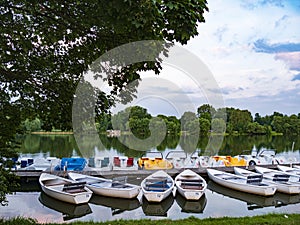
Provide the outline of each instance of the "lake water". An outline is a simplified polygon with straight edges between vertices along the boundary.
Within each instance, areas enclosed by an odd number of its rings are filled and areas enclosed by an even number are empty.
[[[37,181],[23,184],[21,188],[27,192],[16,192],[8,197],[9,202],[7,206],[0,206],[0,217],[12,217],[21,216],[34,218],[39,222],[43,223],[48,222],[69,222],[78,220],[83,221],[108,221],[120,219],[140,219],[144,218],[151,219],[162,219],[167,218],[176,220],[193,216],[198,218],[221,217],[225,216],[234,217],[260,215],[268,213],[300,213],[300,195],[290,195],[278,193],[271,197],[265,197],[248,194],[232,190],[221,186],[211,181],[208,181],[208,188],[204,196],[198,201],[187,201],[175,192],[174,195],[169,197],[159,204],[151,204],[144,199],[141,194],[135,200],[117,199],[99,196],[93,196],[89,203],[77,206],[58,201],[40,192]]]
[[[39,154],[48,156],[63,157],[80,156],[88,158],[94,156],[96,151],[100,154],[109,155],[125,155],[131,157],[139,158],[147,150],[160,150],[164,155],[171,150],[183,150],[188,153],[193,153],[196,149],[200,150],[203,155],[206,153],[212,155],[218,154],[223,155],[238,155],[244,150],[252,150],[254,146],[258,149],[263,147],[266,148],[276,149],[277,153],[285,153],[300,149],[300,136],[241,136],[209,137],[196,138],[192,136],[188,136],[180,138],[179,136],[168,136],[157,146],[153,144],[153,146],[143,146],[143,142],[138,142],[130,136],[122,136],[119,138],[110,138],[105,135],[100,136],[98,139],[93,138],[91,139],[87,136],[79,140],[79,145],[77,144],[73,135],[27,135],[23,137],[19,137],[18,141],[21,143],[21,147],[18,151],[23,155],[30,154]],[[136,148],[131,148],[130,146],[134,146]],[[213,146],[217,144],[221,146]]]
[[[179,219],[194,216],[198,218],[221,217],[226,216],[235,217],[259,215],[269,213],[300,213],[300,195],[289,195],[278,193],[271,197],[264,197],[238,192],[218,185],[208,180],[208,188],[204,196],[198,201],[186,201],[177,194],[168,198],[160,204],[150,204],[140,194],[136,200],[126,200],[109,198],[98,196],[94,196],[88,204],[76,206],[61,202],[49,197],[41,192],[37,181],[33,181],[22,183],[21,189],[7,196],[8,201],[8,206],[0,206],[0,217],[12,217],[21,216],[34,218],[40,222],[66,222],[78,220],[85,221],[107,221],[121,219],[139,219],[143,218],[154,219],[170,218],[171,219]],[[119,142],[117,138],[100,137],[105,148],[101,149],[96,145],[90,141],[83,142],[85,149],[79,149],[73,136],[71,135],[62,135],[58,136],[50,135],[29,135],[18,140],[21,141],[21,147],[19,151],[22,155],[37,155],[63,157],[77,156],[92,157],[96,150],[104,154],[115,155],[124,155],[138,158],[145,152],[133,150]],[[300,138],[279,136],[274,137],[256,136],[252,137],[225,137],[220,148],[219,155],[235,155],[239,154],[246,149],[259,148],[263,147],[276,149],[279,154],[287,155],[291,154],[299,156],[299,150],[291,150],[300,148]],[[182,149],[189,153],[193,152],[195,148],[188,139],[178,141],[177,137],[168,137],[158,146],[152,148],[163,152],[164,154],[171,150],[178,149]],[[205,149],[208,142],[208,138],[200,139],[196,147],[198,149]],[[136,179],[135,183],[140,183],[141,179]]]

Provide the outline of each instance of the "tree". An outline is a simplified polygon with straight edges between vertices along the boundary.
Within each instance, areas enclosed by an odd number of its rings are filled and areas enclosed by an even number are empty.
[[[248,123],[252,122],[252,117],[251,113],[247,110],[243,110],[237,109],[235,110],[233,110],[230,115],[228,121],[228,123],[232,125],[232,127],[233,131],[244,132],[245,132],[247,127]]]
[[[180,2],[168,1],[140,1],[114,0],[107,2],[95,0],[84,2],[72,0],[64,3],[50,1],[41,3],[37,1],[22,2],[14,0],[8,1],[2,3],[0,10],[0,41],[1,56],[0,79],[4,91],[15,97],[23,106],[37,109],[40,117],[45,123],[68,124],[64,129],[70,129],[72,99],[78,82],[83,72],[87,70],[90,64],[106,52],[123,44],[141,40],[159,40],[184,44],[192,37],[198,34],[197,27],[198,22],[204,22],[203,12],[208,10],[205,0],[192,0]],[[154,70],[157,74],[160,69],[160,62],[158,58],[156,62],[141,62],[124,69],[115,75],[110,77],[108,81],[113,88],[111,95],[115,95],[131,81],[140,79],[138,72],[142,70]],[[157,56],[164,48],[158,48]],[[102,109],[110,105],[103,104]]]
[[[274,116],[273,119],[272,124],[271,124],[274,131],[278,133],[283,133],[284,131],[284,122],[283,117],[279,116]]]
[[[156,117],[163,119],[167,127],[167,133],[170,134],[178,134],[180,131],[180,126],[181,128],[180,121],[174,116],[167,116],[163,115],[159,115]]]
[[[213,106],[212,106],[208,104],[204,104],[199,107],[198,106],[197,112],[197,116],[200,118],[204,118],[209,120],[210,122],[213,116],[214,118],[214,116],[216,112],[216,111]]]
[[[17,158],[17,153],[13,150],[18,146],[14,139],[14,137],[17,131],[18,126],[21,122],[21,117],[19,107],[9,104],[5,102],[3,104],[1,101],[0,108],[0,204],[6,204],[6,193],[10,193],[9,187],[12,188],[17,186],[17,177],[10,173],[10,169],[12,166],[12,162],[11,158]]]
[[[188,40],[198,34],[197,27],[199,22],[204,22],[203,13],[208,10],[206,0],[169,1],[171,0],[143,1],[120,0],[102,1],[95,0],[85,1],[31,1],[3,0],[0,7],[0,49],[1,53],[0,62],[0,101],[5,107],[18,108],[9,115],[1,111],[1,117],[10,118],[18,117],[11,128],[11,123],[7,119],[1,120],[1,127],[8,127],[12,130],[7,134],[1,129],[0,133],[1,147],[1,155],[9,146],[20,121],[30,118],[33,114],[41,119],[44,123],[43,129],[50,130],[54,127],[64,130],[72,129],[72,105],[75,91],[83,72],[87,70],[92,62],[108,51],[123,44],[143,40],[157,40],[169,42],[165,45],[153,49],[157,61],[151,61],[136,63],[113,73],[107,80],[112,89],[110,93],[96,92],[98,99],[95,111],[97,116],[111,107],[117,94],[129,83],[140,78],[139,71],[153,70],[158,74],[161,68],[161,62],[158,56],[161,52],[167,53],[168,47],[175,42],[186,44]],[[133,95],[134,89],[129,93]]]
[[[257,122],[250,122],[252,123],[248,123],[246,130],[246,133],[254,135],[259,135],[266,134],[268,131],[266,127],[261,125]]]
[[[200,134],[203,135],[207,135],[210,129],[211,123],[208,119],[203,118],[199,118],[200,130]]]
[[[226,128],[226,124],[224,120],[219,118],[214,118],[211,123],[211,127],[214,129],[212,131],[216,133],[221,133],[225,132]]]
[[[181,116],[180,120],[181,124],[181,130],[186,131],[187,131],[191,128],[191,124],[188,123],[192,122],[194,125],[197,118],[197,117],[195,113],[189,111],[187,112],[183,112],[185,113]],[[198,125],[198,131],[199,129],[199,121],[197,121]]]
[[[261,124],[262,120],[262,119],[259,113],[255,113],[254,122],[256,122],[260,124]]]

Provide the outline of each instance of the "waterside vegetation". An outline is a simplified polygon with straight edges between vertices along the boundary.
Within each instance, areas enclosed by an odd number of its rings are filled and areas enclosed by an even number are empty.
[[[300,220],[300,214],[268,214],[265,215],[249,217],[229,218],[231,217],[213,218],[199,219],[194,217],[190,217],[185,219],[177,220],[163,219],[165,220],[149,220],[145,219],[141,220],[121,220],[102,222],[84,222],[80,221],[72,222],[72,224],[77,225],[97,225],[95,224],[102,225],[132,225],[136,224],[151,225],[165,224],[174,225],[178,225],[187,224],[192,225],[196,224],[207,225],[225,225],[229,224],[250,225],[256,225],[260,224],[269,225],[281,225],[285,224],[292,225],[297,224]],[[21,224],[26,225],[36,225],[41,224],[36,221],[32,219],[28,218],[16,218],[7,220],[4,219],[0,219],[0,224],[7,225],[17,225]],[[42,223],[46,225],[50,225],[54,224],[58,225],[60,223]]]
[[[198,134],[202,136],[214,134],[239,135],[300,135],[300,113],[291,115],[285,115],[276,111],[271,115],[261,116],[258,112],[253,116],[249,110],[243,110],[230,107],[216,109],[212,106],[208,104],[203,104],[197,108],[197,112],[185,112],[179,119],[175,116],[167,116],[162,114],[155,116],[151,115],[146,108],[138,106],[129,107],[115,114],[103,113],[96,117],[96,122],[97,130],[101,133],[111,130],[120,130],[124,135],[130,131],[137,136],[141,136],[146,137],[150,135],[151,129],[160,132],[165,131],[169,134]],[[44,122],[38,118],[31,120],[27,119],[21,123],[20,129],[26,132],[31,132],[42,131]],[[54,126],[51,130],[55,131]]]

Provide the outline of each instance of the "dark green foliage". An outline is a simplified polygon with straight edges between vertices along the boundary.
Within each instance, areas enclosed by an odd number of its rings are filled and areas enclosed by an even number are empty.
[[[71,118],[72,102],[75,90],[83,72],[99,57],[110,50],[127,43],[143,40],[156,40],[167,41],[171,43],[178,42],[184,45],[191,38],[198,34],[197,27],[199,22],[204,22],[203,13],[208,10],[205,0],[173,1],[133,1],[123,0],[103,1],[93,0],[86,2],[72,0],[64,3],[51,1],[45,2],[33,1],[3,0],[0,7],[0,48],[1,52],[0,69],[1,92],[8,94],[6,101],[10,101],[13,96],[28,113],[35,111],[44,122],[43,130],[51,130],[53,126],[57,129],[67,130],[71,129]],[[160,69],[160,61],[157,57],[156,62],[142,62],[124,68],[108,78],[108,82],[113,88],[110,95],[102,95],[98,106],[100,111],[104,111],[110,107],[112,102],[105,104],[106,100],[120,92],[128,82],[140,79],[138,71],[153,70],[158,73]],[[154,54],[158,56],[165,46],[161,46]]]
[[[210,121],[211,121],[211,120],[214,116],[216,112],[215,108],[212,106],[208,104],[204,104],[199,107],[198,106],[197,112],[197,116],[200,118],[204,118]]]
[[[97,117],[106,112],[113,105],[115,100],[130,100],[134,95],[136,86],[127,91],[126,99],[117,99],[118,94],[129,83],[140,79],[139,71],[153,70],[158,74],[161,68],[161,62],[157,55],[162,52],[167,55],[167,50],[175,41],[184,44],[191,38],[198,34],[197,27],[199,22],[204,22],[203,13],[208,10],[205,0],[171,1],[134,1],[122,0],[100,1],[96,0],[84,1],[71,0],[67,1],[36,1],[2,0],[0,7],[0,153],[0,158],[11,154],[14,148],[13,140],[21,122],[27,119],[31,121],[37,117],[42,121],[41,129],[49,131],[55,128],[64,131],[72,129],[72,107],[75,91],[83,73],[88,69],[95,60],[108,51],[127,43],[144,40],[156,40],[169,42],[165,45],[153,46],[146,54],[152,54],[154,60],[137,63],[114,71],[110,70],[105,72],[111,72],[106,80],[111,87],[111,92],[106,94],[100,90],[95,90],[91,92],[96,98],[95,110]],[[124,65],[124,58],[110,60],[111,65]],[[99,124],[99,129],[108,129],[110,125]],[[103,68],[91,67],[92,71],[99,72]],[[92,107],[86,103],[85,107]]]

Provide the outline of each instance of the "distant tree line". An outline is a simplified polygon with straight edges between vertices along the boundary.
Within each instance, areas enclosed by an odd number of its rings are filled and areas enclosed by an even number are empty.
[[[300,113],[288,116],[278,112],[275,112],[271,115],[262,116],[258,113],[255,113],[254,118],[250,111],[230,107],[216,109],[212,106],[208,104],[203,104],[197,108],[197,112],[185,112],[179,119],[175,116],[170,116],[162,115],[152,116],[145,108],[138,106],[129,107],[115,114],[103,113],[96,118],[96,124],[99,132],[105,132],[108,130],[120,130],[123,132],[129,131],[138,136],[143,136],[145,137],[150,135],[150,128],[158,132],[162,131],[165,125],[168,134],[179,134],[182,132],[186,132],[192,134],[206,135],[209,133],[226,133],[232,135],[239,135],[243,134],[248,135],[262,135],[281,134],[296,135],[300,134]],[[21,129],[28,132],[37,131],[41,130],[43,128],[43,124],[42,120],[36,118],[32,120],[27,119],[21,123]]]
[[[238,109],[230,107],[216,109],[212,106],[208,104],[203,104],[197,108],[197,112],[186,112],[179,118],[172,116],[158,115],[155,117],[148,113],[146,109],[139,106],[130,107],[113,115],[107,114],[103,114],[96,119],[99,131],[105,131],[108,129],[117,129],[123,131],[128,131],[129,129],[136,134],[149,134],[149,124],[151,119],[154,119],[152,125],[159,130],[162,122],[166,124],[167,133],[172,134],[177,134],[181,132],[195,133],[196,132],[202,135],[206,135],[211,132],[216,133],[238,134],[257,135],[269,135],[277,133],[283,134],[296,135],[300,134],[300,113],[288,116],[281,113],[275,112],[271,115],[262,116],[258,113],[253,117],[250,111]],[[115,121],[114,126],[112,126],[111,120]]]

